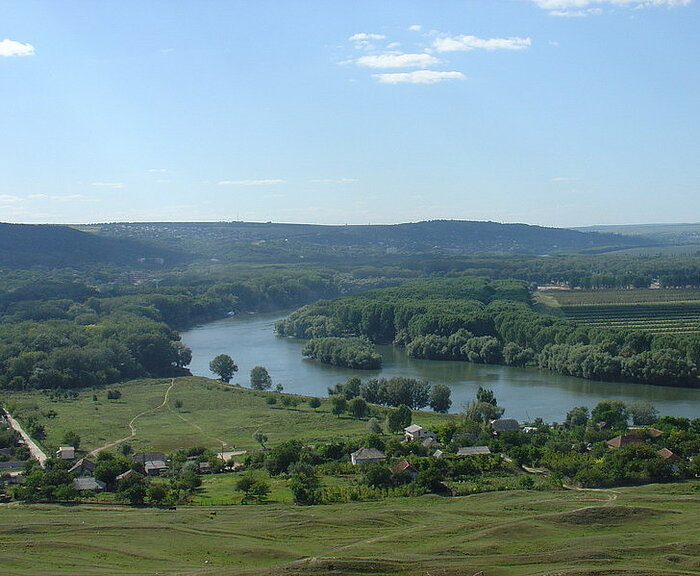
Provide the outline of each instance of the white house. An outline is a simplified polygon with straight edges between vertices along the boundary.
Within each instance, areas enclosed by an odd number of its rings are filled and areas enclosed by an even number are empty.
[[[429,438],[436,438],[436,435],[432,432],[423,428],[419,425],[414,424],[404,428],[405,441],[422,440]]]
[[[365,462],[372,462],[381,461],[386,459],[386,455],[381,451],[375,448],[360,448],[360,449],[350,454],[352,464],[355,465]]]

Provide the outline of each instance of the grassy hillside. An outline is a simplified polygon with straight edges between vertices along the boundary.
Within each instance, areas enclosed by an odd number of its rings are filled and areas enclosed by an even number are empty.
[[[696,482],[601,491],[522,491],[481,494],[460,499],[429,496],[337,505],[302,507],[279,504],[239,506],[226,508],[180,507],[176,510],[86,506],[1,505],[0,560],[4,574],[15,576],[41,573],[95,575],[188,574],[228,575],[297,574],[302,575],[343,574],[471,576],[580,575],[678,576],[700,574],[700,483]]]
[[[32,225],[0,223],[0,266],[12,268],[24,268],[34,266],[67,267],[98,263],[123,265],[128,264],[136,265],[140,259],[162,259],[163,263],[182,259],[182,255],[171,250],[144,245],[132,239],[105,238],[66,226],[50,225]]]
[[[139,380],[110,387],[123,393],[119,400],[107,400],[105,391],[82,390],[76,399],[52,400],[48,395],[39,392],[23,393],[3,392],[2,398],[12,414],[20,418],[34,416],[46,427],[47,435],[42,444],[49,449],[62,444],[65,433],[71,429],[82,437],[81,449],[87,451],[121,439],[130,443],[136,451],[144,449],[168,451],[183,447],[200,446],[220,448],[223,442],[229,448],[247,449],[260,447],[251,437],[256,430],[262,430],[269,438],[269,446],[294,437],[308,442],[325,440],[342,435],[367,434],[367,421],[345,417],[339,418],[331,414],[329,401],[326,397],[318,409],[309,408],[306,397],[289,396],[299,401],[296,407],[284,407],[281,402],[283,395],[275,393],[258,393],[244,388],[224,386],[213,380],[197,377],[169,379]],[[427,425],[447,417],[422,411],[413,418],[418,424]],[[279,399],[276,405],[268,405],[265,400],[269,394]],[[183,403],[181,408],[174,408],[177,401]]]

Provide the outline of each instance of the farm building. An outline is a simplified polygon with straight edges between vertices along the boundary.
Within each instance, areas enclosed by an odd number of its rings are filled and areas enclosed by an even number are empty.
[[[365,462],[374,462],[381,461],[386,459],[386,455],[381,451],[375,448],[360,448],[360,449],[350,454],[352,464],[355,465]]]

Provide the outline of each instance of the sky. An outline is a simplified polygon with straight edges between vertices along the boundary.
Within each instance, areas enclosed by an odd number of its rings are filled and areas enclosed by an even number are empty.
[[[0,222],[79,223],[126,221],[264,221],[331,224],[383,224],[438,219],[488,220],[566,227],[608,224],[698,222],[700,211],[700,0],[115,0],[0,0]]]

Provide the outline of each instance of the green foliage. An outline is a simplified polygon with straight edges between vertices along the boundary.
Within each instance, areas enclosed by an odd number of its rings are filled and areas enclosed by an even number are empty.
[[[651,402],[643,401],[637,401],[626,405],[632,419],[632,423],[636,425],[652,425],[657,419],[659,415],[658,411]]]
[[[213,373],[218,375],[222,382],[228,383],[233,378],[234,374],[238,371],[238,367],[230,356],[226,354],[219,354],[210,361],[209,368]]]
[[[387,417],[387,425],[390,432],[395,433],[403,432],[403,429],[411,425],[412,419],[412,411],[404,404],[402,404],[395,410],[390,411]]]
[[[262,366],[254,366],[250,372],[250,384],[252,389],[259,390],[269,390],[272,386],[272,380],[266,368]]]
[[[261,479],[257,479],[249,475],[247,475],[240,478],[236,483],[236,490],[240,491],[244,493],[243,499],[243,503],[256,501],[261,503],[266,501],[271,490],[269,483],[268,483]]]
[[[347,338],[327,337],[313,339],[306,343],[302,351],[303,355],[320,361],[327,364],[356,369],[377,369],[381,367],[382,356],[375,352],[374,347],[369,341],[361,338]]]
[[[316,409],[320,407],[321,405],[321,401],[318,397],[313,397],[309,399],[309,407]]]
[[[342,396],[331,396],[332,412],[335,415],[339,417],[346,412],[348,404],[346,399]]]
[[[351,416],[355,418],[365,418],[369,413],[369,407],[367,403],[364,399],[360,397],[356,397],[349,401],[347,405],[347,409]]]
[[[629,412],[625,403],[619,400],[606,400],[598,403],[591,412],[591,422],[595,424],[601,423],[605,423],[606,427],[612,429],[623,429],[627,427],[629,416]]]
[[[430,407],[436,412],[443,413],[447,413],[452,403],[450,396],[451,396],[451,389],[447,386],[443,384],[437,384],[432,386],[430,393]]]
[[[65,445],[74,447],[77,451],[79,449],[81,442],[81,438],[75,431],[69,430],[71,431],[66,432],[63,438]]]

